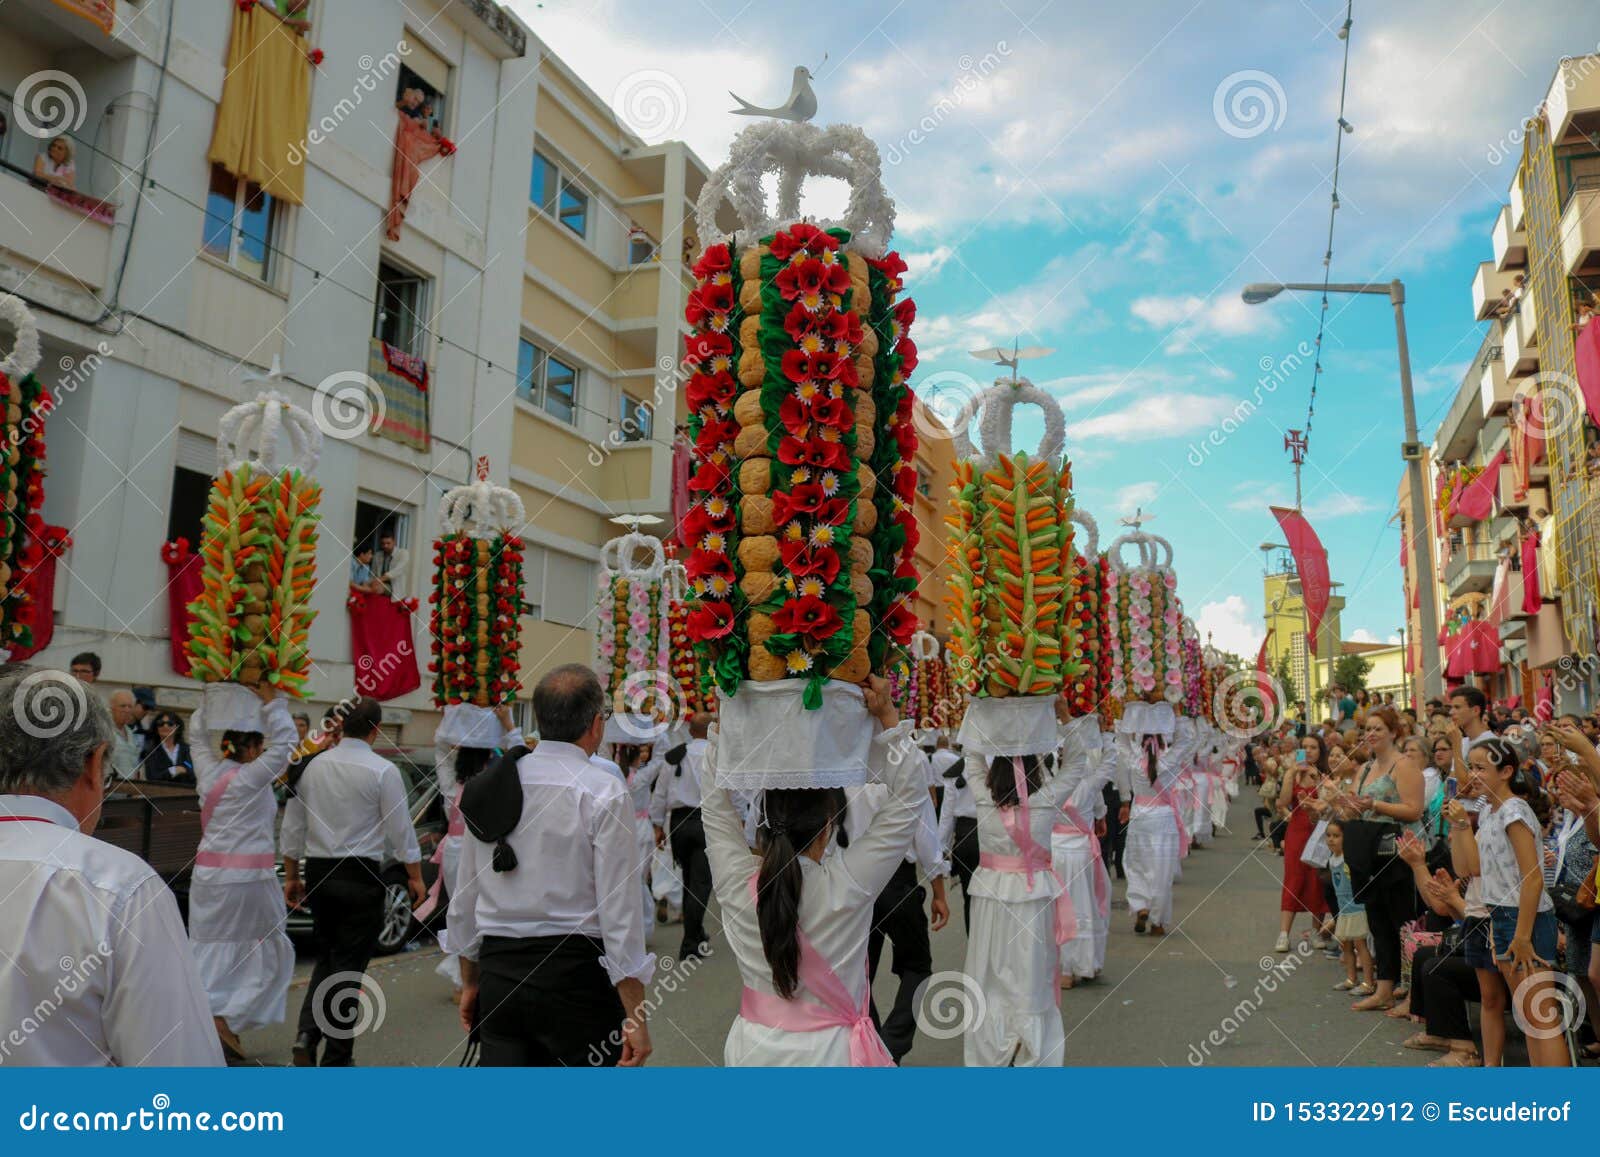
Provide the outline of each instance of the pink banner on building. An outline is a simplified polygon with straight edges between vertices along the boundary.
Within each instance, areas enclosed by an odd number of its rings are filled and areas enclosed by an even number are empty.
[[[1582,328],[1575,340],[1576,367],[1579,384],[1591,420],[1600,422],[1600,327],[1591,322]]]
[[[1520,546],[1523,588],[1522,611],[1526,614],[1537,614],[1542,606],[1542,594],[1538,566],[1538,552],[1540,544],[1540,536],[1534,530],[1523,537]]]
[[[1454,495],[1452,501],[1453,513],[1478,521],[1487,518],[1492,511],[1498,488],[1500,468],[1507,459],[1506,451],[1500,451],[1487,464],[1481,474],[1463,487]]]
[[[1286,537],[1288,545],[1294,558],[1307,614],[1311,644],[1314,648],[1322,617],[1326,613],[1331,591],[1331,582],[1326,551],[1313,528],[1300,511],[1288,508],[1270,507]]]

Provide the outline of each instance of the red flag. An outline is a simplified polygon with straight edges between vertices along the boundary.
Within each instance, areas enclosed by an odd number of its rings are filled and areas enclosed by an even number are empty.
[[[1314,652],[1322,617],[1328,606],[1331,588],[1327,554],[1312,526],[1298,509],[1270,507],[1287,539],[1301,583],[1302,595],[1309,623],[1309,644]]]
[[[1274,713],[1273,704],[1274,697],[1267,664],[1268,644],[1273,632],[1270,628],[1260,647],[1256,664],[1257,676],[1257,686],[1264,703],[1268,708],[1268,717]]]
[[[1580,330],[1575,342],[1576,368],[1579,384],[1590,418],[1600,423],[1600,329],[1591,321]]]
[[[1522,611],[1526,614],[1538,614],[1542,605],[1542,594],[1538,566],[1538,552],[1541,540],[1536,530],[1522,537],[1520,547],[1523,589]]]
[[[1495,496],[1498,490],[1499,470],[1508,457],[1503,449],[1492,458],[1479,476],[1459,490],[1452,498],[1452,513],[1462,515],[1476,521],[1480,521],[1488,517],[1492,510]]]

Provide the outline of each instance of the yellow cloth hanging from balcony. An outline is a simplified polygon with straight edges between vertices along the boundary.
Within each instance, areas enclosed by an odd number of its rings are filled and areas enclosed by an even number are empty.
[[[303,203],[305,134],[308,117],[311,67],[304,38],[280,20],[266,4],[260,4],[234,13],[223,95],[218,110],[208,159],[225,167],[233,176],[256,183],[271,196],[297,204]]]

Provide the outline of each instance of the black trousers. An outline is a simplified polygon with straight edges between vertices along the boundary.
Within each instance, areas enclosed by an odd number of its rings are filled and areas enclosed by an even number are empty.
[[[1400,927],[1415,918],[1418,899],[1410,868],[1401,861],[1392,860],[1355,890],[1353,900],[1365,906],[1372,938],[1375,975],[1377,980],[1399,983],[1402,960],[1400,941]]]
[[[1273,812],[1265,806],[1257,806],[1253,812],[1257,836],[1264,839],[1266,835],[1264,824],[1271,819]]]
[[[298,1017],[298,1032],[310,1038],[314,1055],[319,1042],[322,1046],[320,1064],[331,1068],[353,1064],[354,1041],[362,1003],[353,990],[359,989],[382,927],[386,889],[376,860],[308,858],[304,863],[304,880],[311,909],[317,956]]]
[[[951,861],[951,869],[962,887],[964,925],[970,932],[970,881],[978,866],[980,851],[975,817],[954,817]]]
[[[1413,958],[1412,969],[1411,1012],[1423,1018],[1428,1035],[1453,1040],[1472,1040],[1473,1035],[1468,1014],[1468,1003],[1480,1001],[1481,995],[1476,973],[1461,953],[1441,957],[1437,946],[1418,947]]]
[[[683,937],[679,958],[698,953],[699,945],[707,939],[704,923],[712,889],[712,881],[700,808],[674,808],[670,814],[670,849],[683,878],[684,890],[683,913]]]
[[[895,1002],[887,1019],[879,1019],[875,1003],[872,1008],[873,1019],[888,1050],[897,1063],[910,1051],[916,1030],[915,1017],[916,993],[932,974],[929,920],[923,905],[925,892],[918,879],[916,865],[903,861],[875,902],[868,947],[869,978],[875,978],[886,939],[894,946],[892,970],[899,980]]]
[[[478,1027],[481,1067],[533,1066],[612,1067],[620,1060],[625,1011],[620,998],[599,960],[606,948],[599,938],[570,935],[526,938],[483,937],[479,961]]]
[[[1126,841],[1126,825],[1121,821],[1120,810],[1122,801],[1119,790],[1107,783],[1102,792],[1107,809],[1106,816],[1107,833],[1101,844],[1102,857],[1108,871],[1114,868],[1120,879],[1124,873],[1124,853]]]

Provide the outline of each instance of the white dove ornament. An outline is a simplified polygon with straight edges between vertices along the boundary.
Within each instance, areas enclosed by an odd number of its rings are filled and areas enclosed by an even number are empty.
[[[730,91],[730,94],[740,107],[730,111],[734,114],[798,122],[808,122],[815,114],[818,108],[816,96],[811,86],[812,74],[804,65],[794,68],[791,92],[783,105],[771,108],[755,106]]]

